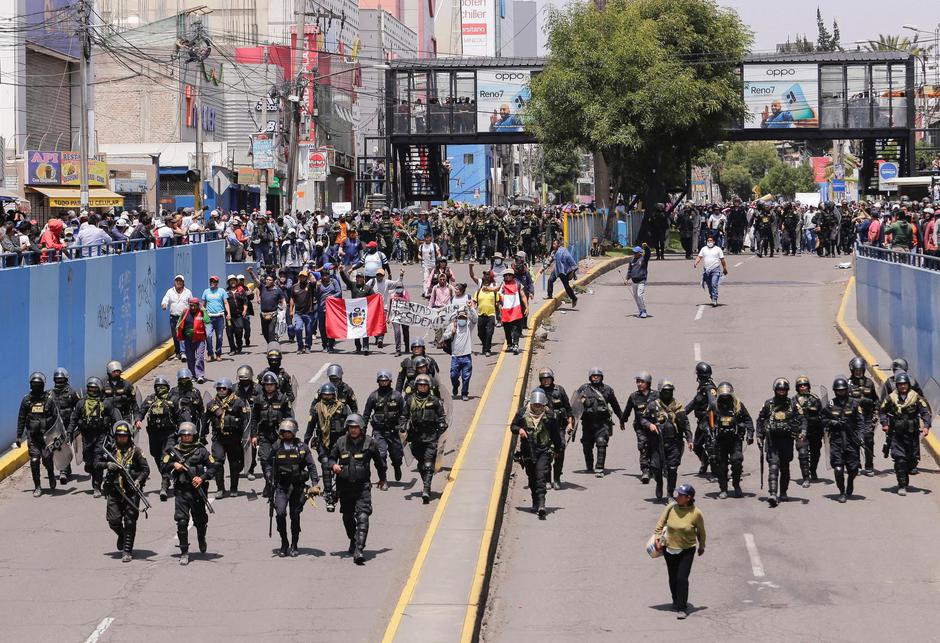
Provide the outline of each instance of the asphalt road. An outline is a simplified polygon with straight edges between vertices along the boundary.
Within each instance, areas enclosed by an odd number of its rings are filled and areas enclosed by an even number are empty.
[[[640,484],[635,437],[629,425],[626,432],[616,431],[608,452],[609,476],[600,480],[586,472],[579,442],[568,447],[565,489],[548,493],[548,519],[542,523],[530,511],[524,473],[514,466],[482,636],[486,642],[565,641],[618,641],[648,637],[699,640],[873,641],[894,639],[927,640],[936,638],[935,598],[940,566],[935,550],[940,537],[940,486],[933,461],[925,454],[921,475],[911,478],[919,492],[898,498],[890,462],[880,456],[881,437],[876,441],[876,477],[856,480],[856,499],[840,506],[830,471],[820,464],[820,482],[805,490],[791,483],[790,500],[771,510],[760,487],[756,444],[745,451],[744,499],[717,500],[718,485],[697,477],[698,461],[690,452],[685,454],[678,479],[694,484],[707,526],[707,549],[692,566],[689,620],[677,621],[671,607],[664,562],[647,558],[644,548],[663,506],[653,503],[653,485]],[[845,373],[851,355],[832,324],[849,271],[836,270],[837,261],[805,257],[765,259],[728,256],[731,275],[721,285],[721,307],[711,308],[698,284],[699,272],[681,258],[651,263],[648,305],[652,318],[639,320],[631,297],[615,271],[591,285],[594,295],[581,297],[577,310],[555,314],[547,344],[533,359],[533,368],[553,366],[558,380],[570,393],[585,381],[588,368],[599,364],[622,403],[633,388],[637,371],[650,369],[655,382],[667,375],[675,380],[678,398],[686,402],[694,392],[694,363],[700,357],[714,365],[715,381],[730,380],[754,417],[771,393],[773,378],[808,374],[814,385],[830,385],[835,373]],[[795,458],[790,472],[800,478]]]
[[[326,514],[322,501],[302,512],[301,557],[278,560],[273,553],[280,540],[267,538],[268,506],[260,494],[264,482],[242,480],[239,497],[214,502],[208,529],[208,554],[195,553],[189,567],[178,566],[172,501],[159,503],[157,475],[151,475],[148,497],[155,507],[148,519],[139,519],[135,561],[123,565],[114,549],[115,538],[105,522],[105,501],[91,498],[90,480],[84,475],[52,494],[33,500],[28,466],[0,484],[0,530],[4,544],[0,556],[0,600],[5,612],[1,639],[21,641],[83,641],[101,627],[100,641],[237,640],[326,641],[372,641],[380,639],[409,571],[435,506],[421,504],[419,477],[409,470],[388,492],[373,491],[374,506],[364,567],[355,566],[345,550],[348,544],[339,513]],[[315,390],[311,380],[324,375],[327,362],[341,363],[362,407],[381,367],[397,372],[401,358],[395,358],[392,332],[384,349],[367,357],[356,355],[351,341],[339,344],[342,352],[329,358],[322,352],[296,356],[296,344],[283,343],[285,369],[300,380],[300,392],[294,409],[303,430]],[[470,402],[455,401],[444,467],[450,466],[475,409],[476,402],[496,359],[475,356]],[[214,379],[234,376],[238,366],[249,363],[258,374],[265,366],[264,349],[256,344],[245,355],[206,365],[209,381],[200,388],[211,391]],[[144,394],[152,392],[152,382],[158,374],[173,380],[180,363],[169,360],[138,383]],[[405,280],[413,299],[420,301],[420,268],[408,267]],[[449,356],[431,350],[445,372],[449,369]],[[262,340],[258,320],[253,325],[253,343]],[[439,495],[445,476],[435,475],[434,489]],[[455,268],[459,280],[466,280],[466,265]]]

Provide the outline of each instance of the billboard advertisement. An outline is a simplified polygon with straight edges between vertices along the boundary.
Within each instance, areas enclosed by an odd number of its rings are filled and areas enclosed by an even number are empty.
[[[79,56],[79,44],[76,36],[77,30],[77,9],[78,3],[73,0],[26,0],[23,17],[28,26],[24,31],[26,41],[57,52],[76,60]]]
[[[496,56],[496,22],[495,0],[461,0],[461,16],[462,20],[461,39],[464,56]]]
[[[27,165],[27,185],[80,185],[80,153],[72,151],[57,152],[53,151],[26,151]],[[88,164],[89,186],[107,186],[109,182],[109,174],[108,167],[105,162],[89,158]]]
[[[743,96],[748,112],[744,125],[744,129],[774,129],[819,128],[819,104],[818,67],[814,64],[779,64],[744,64],[743,69]]]
[[[504,70],[478,70],[477,75],[477,131],[481,133],[486,132],[520,132],[524,131],[521,113],[531,97],[529,85],[532,71],[525,69],[506,69]]]
[[[274,139],[273,134],[263,132],[252,135],[252,164],[255,169],[274,169]]]

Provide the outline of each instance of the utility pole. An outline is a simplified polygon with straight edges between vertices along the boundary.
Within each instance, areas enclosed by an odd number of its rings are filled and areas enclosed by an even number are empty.
[[[262,131],[267,133],[268,121],[268,107],[267,103],[269,98],[270,92],[267,69],[268,61],[268,45],[263,45],[263,59],[265,74],[264,94],[261,101],[262,127]],[[268,169],[260,169],[260,210],[262,214],[266,214],[267,210]]]
[[[295,0],[296,28],[296,37],[294,42],[293,61],[294,78],[292,80],[292,87],[289,91],[288,102],[291,107],[291,119],[289,136],[287,198],[288,207],[292,208],[295,204],[295,193],[297,186],[299,138],[300,134],[301,104],[303,93],[301,66],[303,61],[303,41],[305,37],[305,16],[306,0]],[[315,87],[308,87],[308,91],[315,92]],[[317,55],[314,51],[310,55]]]
[[[194,196],[194,208],[199,209],[202,205],[202,197],[203,183],[206,178],[204,174],[203,154],[204,144],[203,138],[202,115],[201,93],[202,87],[202,77],[205,70],[201,67],[204,63],[200,61],[197,67],[195,88],[194,93],[194,110],[195,112],[193,122],[196,129],[195,149],[196,159],[195,168],[199,178],[196,182]]]
[[[89,0],[80,0],[78,8],[80,47],[80,109],[81,113],[80,122],[80,209],[88,211],[90,204],[88,163],[89,159],[89,127],[88,66],[91,50],[89,19],[90,11]]]

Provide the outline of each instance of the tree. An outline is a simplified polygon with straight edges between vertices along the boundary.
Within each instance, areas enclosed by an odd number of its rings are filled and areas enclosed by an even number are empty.
[[[744,200],[749,200],[752,196],[753,181],[751,176],[746,167],[736,164],[731,164],[723,167],[718,175],[718,183],[723,195],[727,198],[736,195],[740,197]]]
[[[913,39],[897,35],[885,34],[879,34],[876,40],[869,40],[867,45],[864,46],[864,50],[873,52],[892,51],[898,51],[907,52],[916,57],[922,57],[932,50],[934,45],[923,46],[919,41],[919,36],[915,35]]]
[[[797,192],[814,192],[817,188],[813,181],[813,169],[808,165],[804,164],[796,167],[780,162],[769,170],[759,183],[762,193],[793,199]]]
[[[576,193],[576,181],[581,172],[581,154],[577,148],[568,148],[557,146],[542,146],[541,163],[540,170],[548,187],[557,195],[556,202],[564,202],[573,201]]]
[[[543,72],[531,79],[531,100],[524,115],[527,126],[543,144],[572,148],[579,146],[602,155],[609,169],[615,192],[642,194],[645,205],[662,201],[670,188],[685,185],[687,160],[722,138],[726,125],[744,117],[746,111],[736,70],[750,43],[752,37],[735,12],[719,9],[714,0],[612,0],[600,11],[593,4],[575,3],[550,11],[547,24],[549,52]]]
[[[816,51],[827,52],[841,51],[842,49],[840,42],[840,30],[836,20],[833,21],[833,28],[831,32],[827,29],[820,10],[817,6],[817,22],[818,32],[816,46]]]

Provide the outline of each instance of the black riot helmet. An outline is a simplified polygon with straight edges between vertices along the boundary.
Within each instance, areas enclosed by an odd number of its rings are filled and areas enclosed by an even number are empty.
[[[712,367],[708,364],[704,362],[698,362],[695,367],[696,374],[697,380],[706,380],[712,376]]]
[[[546,379],[551,379],[553,383],[555,376],[552,368],[542,368],[538,374],[538,378],[540,382]]]
[[[271,369],[275,370],[279,370],[281,365],[282,357],[281,351],[275,348],[273,349],[269,349],[266,354],[268,365]]]
[[[322,399],[326,396],[333,396],[334,399],[337,394],[337,389],[335,385],[330,382],[322,384],[319,390],[319,395]]]
[[[253,380],[254,376],[253,369],[247,365],[243,365],[237,370],[236,375],[237,379],[240,384],[245,383],[249,383]]]
[[[154,390],[158,397],[164,397],[168,395],[170,390],[170,386],[168,381],[163,377],[157,377],[154,382]]]
[[[784,378],[777,378],[774,382],[773,386],[774,394],[778,396],[787,396],[790,389],[790,385],[788,380]]]
[[[130,424],[126,421],[122,421],[116,422],[112,430],[115,441],[118,446],[123,447],[127,445],[132,440],[133,432]]]
[[[852,377],[859,378],[864,376],[867,365],[866,361],[862,358],[856,357],[849,362],[849,369]]]
[[[326,372],[328,379],[335,384],[343,380],[344,372],[342,366],[334,363],[329,365]]]
[[[86,382],[86,395],[91,398],[96,398],[100,397],[102,389],[102,382],[100,378],[96,377],[89,377]]]
[[[848,394],[849,386],[848,381],[844,377],[838,376],[834,380],[832,384],[833,390],[837,397],[844,397]]]
[[[598,384],[602,382],[604,378],[604,374],[602,369],[598,367],[592,367],[589,371],[588,378],[589,382],[593,384]],[[595,382],[595,377],[597,379]]]
[[[192,378],[193,376],[191,372],[188,368],[184,368],[177,371],[176,375],[178,388],[182,391],[189,391],[192,387]]]
[[[426,356],[420,355],[422,356],[415,357],[413,361],[413,366],[416,373],[419,372],[419,369],[424,368],[425,369],[424,373],[428,373],[430,366],[430,361]]]
[[[724,381],[717,386],[717,403],[724,406],[730,405],[734,397],[734,389],[731,383]]]
[[[795,381],[795,386],[798,393],[809,393],[811,389],[811,384],[809,378],[804,375],[800,375]]]
[[[911,379],[907,372],[901,371],[894,376],[894,380],[895,386],[900,393],[906,393],[910,390],[911,386]],[[902,384],[905,387],[903,391],[901,389]]]
[[[266,392],[270,393],[275,391],[279,383],[277,375],[270,371],[266,371],[262,376],[261,383]],[[268,388],[273,385],[274,388]]]
[[[285,434],[290,434],[291,438],[296,435],[298,427],[296,420],[292,418],[285,418],[279,424],[278,429],[278,433],[281,438],[285,440]]]
[[[410,349],[413,355],[424,355],[425,351],[425,343],[424,339],[419,337],[411,340],[410,345]],[[415,349],[419,349],[417,353]]]
[[[897,358],[892,361],[891,367],[894,373],[901,371],[907,372],[909,370],[909,366],[908,361],[904,358]]]
[[[67,370],[63,367],[59,367],[55,369],[53,376],[53,381],[56,386],[66,386],[69,382],[69,374]]]
[[[665,378],[660,382],[659,389],[659,399],[665,403],[671,403],[674,397],[675,385],[670,379]]]
[[[45,388],[46,379],[44,374],[40,372],[32,372],[29,377],[29,382],[30,392],[35,395],[38,395],[44,392]]]
[[[387,388],[391,386],[392,376],[391,371],[383,369],[377,372],[376,381],[380,388]]]

